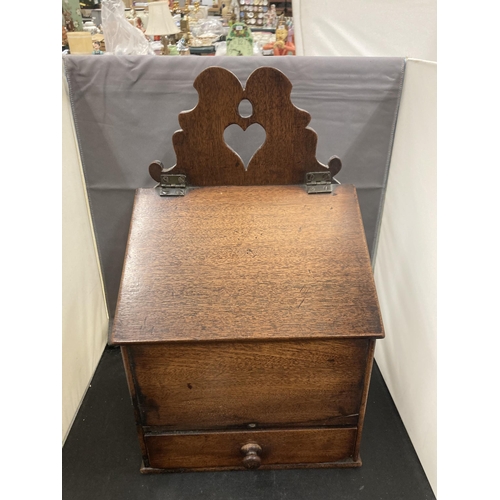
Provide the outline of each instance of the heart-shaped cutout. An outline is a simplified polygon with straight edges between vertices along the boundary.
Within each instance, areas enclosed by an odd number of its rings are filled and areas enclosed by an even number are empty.
[[[239,125],[233,124],[227,127],[224,132],[224,139],[227,145],[241,158],[246,171],[252,157],[265,141],[266,133],[264,129],[261,125],[254,123],[249,126],[244,132]]]

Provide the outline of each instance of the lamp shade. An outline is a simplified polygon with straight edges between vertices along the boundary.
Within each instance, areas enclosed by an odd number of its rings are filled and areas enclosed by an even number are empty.
[[[146,35],[170,35],[178,33],[180,31],[174,21],[169,9],[169,2],[165,1],[161,1],[157,2],[152,2],[148,4],[149,14],[147,28],[145,32]]]

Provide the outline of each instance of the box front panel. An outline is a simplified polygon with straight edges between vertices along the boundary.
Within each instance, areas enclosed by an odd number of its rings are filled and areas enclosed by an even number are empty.
[[[250,429],[325,426],[357,425],[361,403],[370,341],[366,339],[350,340],[334,340],[245,342],[176,343],[155,345],[136,345],[128,348],[141,423],[146,429],[171,430]]]

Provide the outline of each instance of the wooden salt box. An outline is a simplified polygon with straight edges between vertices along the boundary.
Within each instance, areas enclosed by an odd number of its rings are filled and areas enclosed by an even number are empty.
[[[315,159],[317,134],[307,127],[311,116],[290,103],[291,83],[279,70],[263,66],[250,74],[244,90],[234,74],[222,68],[206,68],[193,83],[199,94],[197,107],[178,116],[182,129],[172,137],[178,163],[168,171],[157,161],[150,166],[150,174],[160,185],[150,189],[137,189],[112,337],[121,348],[134,409],[143,461],[142,472],[202,470],[273,469],[308,467],[353,467],[361,465],[359,451],[375,344],[384,334],[356,192],[353,185],[340,185],[334,178],[342,166],[339,159],[333,156],[325,167]],[[239,156],[224,143],[223,132],[232,123],[244,129],[257,122],[266,130],[266,140],[245,168]],[[239,116],[238,107],[243,98],[249,100],[254,110],[250,117]]]

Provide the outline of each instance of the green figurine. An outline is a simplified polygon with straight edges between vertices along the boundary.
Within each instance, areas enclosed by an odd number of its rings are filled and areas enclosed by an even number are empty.
[[[168,50],[168,54],[171,55],[179,55],[179,52],[177,46],[174,44],[170,44],[167,46]]]
[[[246,24],[239,22],[232,24],[229,34],[226,39],[227,45],[227,49],[226,54],[229,56],[253,56],[253,38],[250,30]]]

